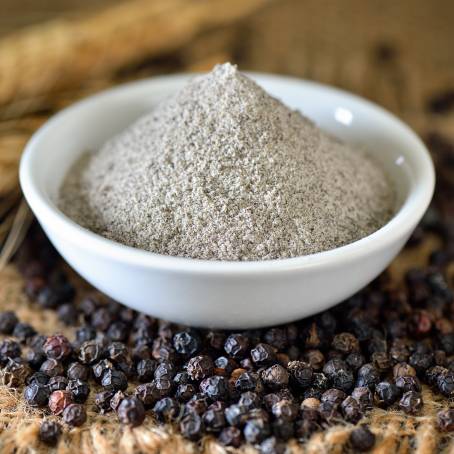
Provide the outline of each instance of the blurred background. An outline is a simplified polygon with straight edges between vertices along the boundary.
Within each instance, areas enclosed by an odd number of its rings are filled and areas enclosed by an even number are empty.
[[[26,225],[29,215],[25,207],[20,211],[17,166],[24,145],[32,133],[52,114],[78,99],[109,86],[131,80],[180,71],[206,71],[218,62],[233,61],[242,69],[288,74],[338,86],[372,99],[400,116],[428,141],[443,150],[443,162],[452,160],[454,132],[454,3],[450,0],[129,0],[0,0],[0,244],[4,243],[13,226]],[[441,197],[448,200],[454,196],[448,182],[454,178],[451,169],[438,182],[448,181]],[[16,244],[24,229],[15,229],[11,246]],[[1,255],[9,257],[14,246]]]

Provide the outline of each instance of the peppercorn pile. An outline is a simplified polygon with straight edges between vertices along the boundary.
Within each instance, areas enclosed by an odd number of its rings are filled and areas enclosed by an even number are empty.
[[[3,385],[19,392],[26,407],[43,418],[37,435],[41,444],[56,446],[63,434],[75,427],[85,428],[88,418],[104,417],[126,430],[142,425],[147,417],[157,424],[170,424],[187,439],[196,442],[211,436],[224,446],[239,447],[246,443],[254,445],[264,454],[283,453],[290,439],[303,443],[317,433],[342,424],[349,428],[346,443],[353,451],[367,451],[378,441],[373,428],[366,425],[371,411],[394,409],[411,417],[425,414],[424,389],[431,389],[438,397],[437,428],[442,433],[454,430],[454,408],[450,408],[449,399],[454,396],[454,302],[453,298],[454,230],[453,218],[454,204],[454,146],[435,133],[428,138],[438,169],[438,188],[434,202],[406,248],[417,248],[430,236],[437,247],[431,252],[426,266],[407,270],[403,285],[396,286],[385,273],[363,291],[336,307],[312,318],[284,326],[241,332],[214,332],[178,326],[137,313],[82,286],[72,284],[58,256],[36,225],[32,229],[14,261],[25,280],[25,292],[32,306],[45,315],[53,310],[65,328],[65,334],[39,333],[12,311],[0,312],[0,374]]]

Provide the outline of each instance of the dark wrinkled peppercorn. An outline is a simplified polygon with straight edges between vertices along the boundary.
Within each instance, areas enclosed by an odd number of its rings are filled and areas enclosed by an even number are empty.
[[[359,350],[359,342],[357,338],[352,334],[347,332],[343,332],[338,334],[334,336],[332,343],[332,347],[337,350],[344,354],[348,354]]]
[[[361,426],[351,431],[349,438],[350,443],[353,449],[362,452],[368,451],[374,446],[376,438],[374,434],[370,430],[367,426]]]
[[[42,407],[47,405],[49,396],[49,391],[46,385],[41,384],[36,382],[34,382],[25,387],[24,392],[24,398],[28,405],[32,407]]]
[[[162,361],[162,362],[158,364],[155,370],[154,375],[155,379],[166,378],[170,380],[174,378],[175,373],[175,368],[173,364],[166,361]]]
[[[177,420],[180,415],[181,411],[181,407],[179,403],[174,399],[169,397],[164,398],[157,401],[153,408],[153,411],[159,420],[165,422],[169,422]]]
[[[240,447],[242,442],[242,434],[240,430],[236,427],[225,427],[220,433],[218,437],[219,442],[225,446],[230,446],[234,448]]]
[[[221,408],[210,408],[202,415],[202,419],[205,427],[208,432],[218,432],[223,429],[226,425],[226,420],[224,414],[224,410]]]
[[[41,364],[40,371],[46,374],[50,377],[52,377],[59,376],[64,374],[64,368],[62,364],[58,361],[54,359],[47,359]]]
[[[79,403],[83,403],[87,400],[90,390],[89,385],[85,382],[78,379],[69,381],[66,389],[71,392],[72,398],[74,402]]]
[[[298,415],[298,409],[299,411],[298,405],[294,402],[285,399],[277,402],[273,405],[271,411],[275,418],[284,420],[291,421],[295,420]]]
[[[302,388],[306,388],[311,386],[314,374],[312,367],[308,364],[304,362],[300,361],[292,361],[288,363],[287,368],[293,383]]]
[[[0,342],[0,364],[5,365],[8,361],[9,358],[13,359],[17,358],[21,356],[21,348],[18,342],[9,339],[5,339]]]
[[[60,438],[62,431],[61,426],[58,422],[49,420],[43,420],[40,426],[39,433],[39,437],[40,441],[47,445],[52,447],[56,446]]]
[[[127,397],[123,399],[117,409],[117,413],[119,420],[122,424],[128,425],[134,427],[136,427],[142,424],[145,418],[145,409],[143,404],[141,400],[136,397],[132,396],[133,397]]]
[[[87,418],[86,410],[85,410],[84,406],[76,403],[77,404],[71,404],[66,407],[63,412],[63,421],[70,426],[78,427],[84,424]]]
[[[110,401],[110,406],[112,410],[116,412],[122,400],[126,397],[127,397],[125,393],[122,391],[116,391],[114,395],[112,397]]]
[[[234,358],[243,358],[247,354],[249,347],[249,341],[246,337],[241,334],[232,334],[228,336],[225,342],[224,347],[225,350],[228,355]]]
[[[357,400],[358,404],[359,404],[360,408],[363,412],[372,408],[373,404],[373,395],[369,388],[367,387],[356,387],[352,392],[352,397]]]
[[[51,377],[48,382],[48,386],[50,393],[60,390],[65,390],[68,384],[68,380],[66,377],[60,376],[54,376],[56,377]]]
[[[136,369],[137,377],[140,382],[147,382],[153,379],[155,371],[157,366],[157,362],[152,359],[143,359],[137,363]]]
[[[115,391],[119,390],[123,391],[127,389],[128,383],[126,375],[122,372],[118,370],[112,369],[107,369],[103,374],[101,380],[101,385],[105,388],[111,390],[115,390]]]
[[[380,403],[387,407],[393,404],[398,400],[402,393],[402,389],[392,383],[386,382],[382,382],[376,385],[375,391],[378,397]]]
[[[195,354],[199,350],[200,346],[200,340],[198,336],[195,332],[185,331],[177,333],[173,336],[173,345],[177,353],[184,356],[190,356]]]
[[[259,367],[268,366],[276,362],[276,355],[273,347],[268,344],[262,343],[258,343],[250,352],[251,358],[254,363]]]
[[[87,381],[89,379],[90,375],[90,369],[86,366],[77,362],[72,362],[68,367],[67,371],[67,375],[68,379],[72,380],[76,380],[78,379],[83,381]]]
[[[247,421],[245,426],[243,430],[244,437],[247,442],[253,444],[260,443],[270,435],[270,427],[268,423],[262,419],[252,419]]]
[[[111,410],[111,406],[110,404],[111,400],[115,394],[115,392],[113,391],[101,391],[95,395],[95,404],[101,414],[103,414]]]
[[[415,376],[400,376],[395,379],[395,383],[396,385],[401,391],[403,393],[410,391],[419,392],[421,391],[421,385],[419,379]]]
[[[414,391],[409,391],[404,394],[399,402],[399,406],[405,413],[414,415],[419,413],[423,406],[423,402],[421,394]]]
[[[454,372],[450,370],[445,373],[440,374],[437,378],[437,385],[438,389],[444,396],[449,397],[453,397],[454,395]]]
[[[15,327],[19,321],[17,317],[14,312],[10,311],[2,311],[4,312],[0,312],[0,334],[5,334],[7,335],[12,333]]]
[[[204,427],[202,418],[196,412],[191,412],[182,419],[180,423],[180,430],[183,435],[190,440],[195,441],[202,437],[204,431]]]
[[[262,442],[259,447],[259,450],[260,454],[284,454],[286,451],[286,447],[285,443],[274,436],[272,436],[262,441]]]
[[[437,413],[437,425],[440,431],[446,432],[450,432],[454,431],[454,409],[450,408],[451,409],[446,409],[442,410]]]
[[[207,397],[213,400],[218,400],[226,398],[228,393],[228,386],[226,378],[222,376],[213,376],[204,379],[200,384],[200,391]]]
[[[380,379],[380,373],[373,364],[369,363],[365,364],[358,370],[357,375],[356,387],[369,386],[367,387],[372,388],[379,383]]]
[[[346,421],[356,424],[363,416],[359,403],[352,396],[348,396],[341,404],[341,410],[344,417]]]
[[[90,340],[82,343],[79,349],[78,357],[81,363],[86,364],[93,364],[100,360],[103,353],[103,348],[101,344],[95,340]]]
[[[214,365],[212,359],[208,356],[204,355],[200,355],[202,356],[197,356],[190,359],[187,364],[186,369],[188,373],[192,380],[196,380],[198,381],[209,376],[213,375]]]
[[[289,374],[285,368],[278,364],[276,364],[263,371],[262,375],[262,379],[264,384],[271,389],[280,389],[287,386],[289,382]]]

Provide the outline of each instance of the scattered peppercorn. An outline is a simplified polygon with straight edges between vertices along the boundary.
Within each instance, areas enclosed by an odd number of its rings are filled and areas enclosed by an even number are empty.
[[[51,393],[49,397],[49,401],[48,405],[50,410],[54,415],[58,415],[62,414],[65,408],[73,402],[71,392],[64,390],[58,390]]]
[[[361,451],[359,452],[364,452],[370,450],[374,446],[376,437],[370,430],[367,426],[363,425],[353,430],[350,434],[349,440],[354,450]]]
[[[58,422],[46,419],[41,422],[39,433],[39,437],[40,441],[47,445],[52,447],[56,446],[58,442],[62,432],[61,426]]]
[[[71,404],[66,407],[63,412],[63,421],[70,426],[78,427],[84,424],[87,418],[86,410],[85,410],[84,406],[76,403],[75,404]]]
[[[450,408],[449,409],[445,409],[438,412],[437,415],[437,424],[440,431],[446,432],[450,432],[454,431],[454,409]]]
[[[117,409],[117,413],[119,420],[122,424],[128,425],[132,427],[138,426],[142,424],[145,418],[145,409],[143,404],[140,399],[134,396],[130,396],[123,399]]]

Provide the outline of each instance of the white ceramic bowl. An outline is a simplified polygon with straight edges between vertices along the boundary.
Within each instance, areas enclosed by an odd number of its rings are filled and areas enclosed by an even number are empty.
[[[361,144],[384,164],[399,190],[400,203],[394,218],[378,231],[361,240],[334,250],[290,259],[249,262],[206,261],[159,255],[125,246],[103,238],[79,226],[60,212],[55,203],[59,187],[68,168],[84,151],[97,149],[106,140],[123,129],[169,94],[176,91],[192,76],[182,75],[156,78],[129,84],[93,96],[64,110],[46,123],[30,140],[23,155],[20,168],[20,180],[25,197],[48,236],[59,252],[76,271],[97,288],[121,303],[154,316],[189,325],[222,328],[249,328],[283,323],[317,313],[349,297],[376,277],[398,253],[423,215],[431,199],[434,186],[434,170],[429,154],[420,139],[404,124],[385,110],[365,100],[345,92],[315,83],[272,75],[250,74],[267,91],[292,107],[300,110],[326,130],[349,142]]]

